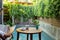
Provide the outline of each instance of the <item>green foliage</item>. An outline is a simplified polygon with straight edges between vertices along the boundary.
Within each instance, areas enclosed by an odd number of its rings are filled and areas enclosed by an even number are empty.
[[[34,13],[33,15],[34,11],[33,13],[33,6],[24,6],[19,4],[15,4],[9,3],[10,4],[5,4],[3,5],[8,6],[9,9],[8,10],[10,17],[14,16],[15,18],[20,20],[20,16],[21,17],[25,18],[23,19],[26,20],[24,19],[28,20],[28,19],[33,17]]]
[[[58,18],[59,17],[60,19],[60,1],[58,0],[40,0],[38,4],[37,2],[37,5],[34,6],[34,15],[37,16],[43,17],[47,17],[50,18],[48,17],[53,18]]]
[[[59,14],[60,10],[60,1],[58,0],[55,0],[51,1],[49,9],[50,13],[49,11],[50,15],[51,15],[56,18],[60,18],[60,12]]]
[[[39,20],[35,19],[34,21],[33,19],[33,23],[36,25],[39,25]]]
[[[33,19],[35,16],[40,17],[46,17],[50,18],[48,17],[55,18],[60,18],[60,1],[58,0],[32,0],[37,4],[35,5],[29,6],[25,6],[20,4],[16,4],[15,2],[15,4],[11,3],[3,4],[5,5],[3,6],[8,8],[8,10],[10,17],[14,16],[16,18],[20,20],[20,17],[24,17],[22,18],[27,21],[30,17],[31,18]],[[37,2],[36,3],[36,1],[37,1]]]
[[[12,22],[13,21],[9,20],[8,21],[4,23],[7,25],[8,25],[12,26]]]
[[[8,5],[9,3],[8,4],[4,4],[3,6],[4,16],[4,24],[9,24],[8,21],[9,21],[9,19],[12,24],[10,16],[8,11],[9,7]]]

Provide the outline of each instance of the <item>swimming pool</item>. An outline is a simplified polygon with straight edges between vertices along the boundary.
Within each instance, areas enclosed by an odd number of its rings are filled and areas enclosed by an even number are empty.
[[[49,35],[44,32],[42,32],[41,35],[41,40],[56,40],[52,38],[49,36]],[[13,33],[13,37],[12,40],[17,40],[17,35],[16,28],[20,28],[18,27],[16,27]],[[21,34],[18,36],[20,36],[19,40],[26,40],[26,36],[27,38],[26,34]],[[38,34],[33,34],[33,40],[38,40]],[[30,40],[30,36],[29,39]]]

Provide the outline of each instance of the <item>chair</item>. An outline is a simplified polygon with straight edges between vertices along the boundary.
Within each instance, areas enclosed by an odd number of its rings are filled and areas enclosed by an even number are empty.
[[[0,40],[11,40],[13,31],[14,31],[14,28],[13,27],[9,27],[6,25],[0,25],[0,31],[6,32],[5,33],[3,37],[0,33]],[[9,36],[8,37],[8,35],[9,35]]]

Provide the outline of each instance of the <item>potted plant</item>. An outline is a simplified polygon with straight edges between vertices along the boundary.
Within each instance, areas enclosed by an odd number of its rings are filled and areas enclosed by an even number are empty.
[[[39,21],[37,16],[35,16],[33,20],[34,26],[35,24],[36,29],[38,29],[39,25]]]

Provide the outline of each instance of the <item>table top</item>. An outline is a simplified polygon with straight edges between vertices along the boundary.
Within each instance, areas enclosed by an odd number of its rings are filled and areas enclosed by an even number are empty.
[[[32,33],[33,34],[37,33],[41,33],[41,29],[36,30],[36,28],[29,27],[28,30],[22,30],[22,28],[17,28],[16,31],[20,33],[31,34]]]

